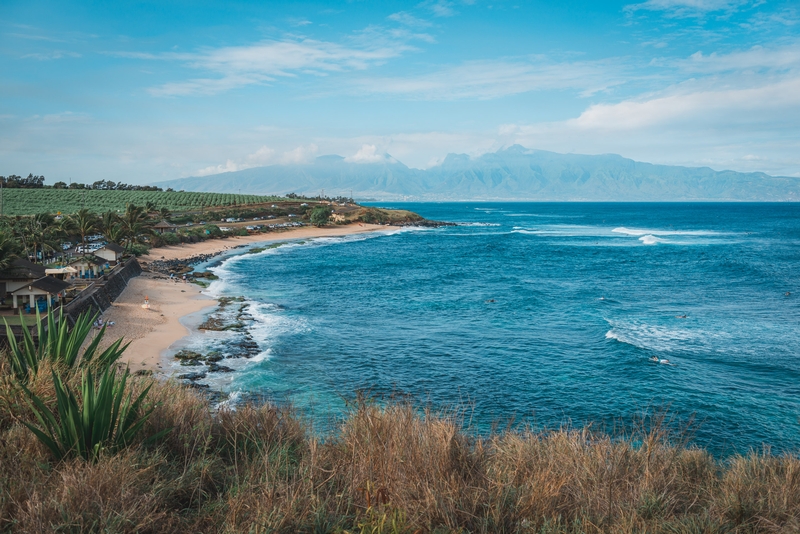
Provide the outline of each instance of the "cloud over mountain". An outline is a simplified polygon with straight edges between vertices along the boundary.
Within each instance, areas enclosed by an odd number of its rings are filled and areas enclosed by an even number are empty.
[[[375,145],[364,145],[355,155],[347,158],[334,155],[318,157],[311,163],[279,164],[211,175],[160,182],[159,186],[198,191],[229,191],[234,189],[261,194],[284,194],[292,192],[314,196],[320,193],[386,200],[531,200],[554,201],[800,201],[800,178],[770,176],[762,173],[748,173],[642,163],[611,154],[601,155],[562,154],[525,148],[518,145],[473,158],[465,154],[449,154],[441,164],[425,170],[412,169],[388,155],[378,153]]]

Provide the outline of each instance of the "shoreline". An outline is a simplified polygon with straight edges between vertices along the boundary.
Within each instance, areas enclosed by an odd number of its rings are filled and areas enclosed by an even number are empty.
[[[112,321],[116,324],[107,330],[104,347],[122,336],[130,344],[121,361],[130,366],[131,371],[150,371],[154,373],[166,373],[166,366],[162,365],[165,354],[173,344],[195,333],[180,321],[185,317],[216,305],[218,301],[204,293],[204,289],[196,284],[170,279],[162,274],[147,271],[130,280],[127,286],[110,308],[102,314],[103,320]],[[343,236],[380,231],[391,233],[399,231],[400,227],[366,224],[350,224],[352,225],[323,228],[305,227],[274,233],[217,239],[196,243],[157,248],[139,259],[143,266],[155,261],[189,260],[199,256],[214,256],[239,249],[244,253],[244,246],[288,240]],[[150,308],[143,308],[145,296],[149,298]]]
[[[219,254],[249,245],[279,241],[286,239],[297,239],[342,236],[380,231],[395,232],[402,227],[360,223],[355,223],[349,225],[317,228],[310,226],[306,226],[267,233],[255,234],[244,236],[233,236],[222,239],[210,239],[202,242],[160,247],[156,249],[151,249],[150,253],[139,258],[140,263],[148,263],[161,260],[167,261],[178,260],[184,260],[199,256]]]

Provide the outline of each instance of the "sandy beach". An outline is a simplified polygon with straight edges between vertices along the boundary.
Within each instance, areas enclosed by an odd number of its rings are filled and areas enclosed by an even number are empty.
[[[188,329],[180,323],[180,318],[216,304],[216,300],[202,294],[202,289],[195,284],[169,280],[162,275],[146,272],[130,281],[120,296],[103,315],[103,319],[115,322],[114,326],[108,329],[107,340],[112,341],[122,337],[131,343],[124,355],[123,362],[127,362],[132,371],[147,370],[157,372],[161,370],[163,353],[174,343],[190,333]],[[168,260],[189,258],[200,255],[222,252],[242,245],[281,240],[339,236],[378,231],[394,231],[398,228],[379,225],[353,224],[353,225],[324,228],[305,227],[279,232],[224,239],[209,240],[204,242],[152,249],[150,254],[139,259],[142,263],[161,259]],[[143,307],[146,296],[149,301],[149,308]]]
[[[200,255],[217,253],[248,244],[286,239],[296,239],[340,236],[377,231],[384,231],[389,232],[398,230],[398,227],[359,223],[342,226],[335,226],[318,228],[309,226],[266,233],[220,239],[214,239],[196,243],[161,247],[152,249],[150,254],[140,257],[140,262],[148,262],[156,260],[170,260],[188,258]]]

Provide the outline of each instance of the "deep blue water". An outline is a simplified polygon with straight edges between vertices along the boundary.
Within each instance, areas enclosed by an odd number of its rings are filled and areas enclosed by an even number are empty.
[[[472,426],[480,431],[511,420],[545,426],[627,423],[644,410],[668,407],[681,423],[696,415],[695,442],[722,453],[769,445],[782,452],[800,447],[800,204],[423,203],[381,205],[408,208],[430,219],[458,222],[459,226],[337,239],[320,239],[229,259],[215,270],[222,278],[209,289],[216,294],[245,295],[252,318],[248,329],[264,353],[252,359],[225,360],[237,373],[211,375],[210,383],[229,392],[254,392],[295,403],[322,421],[343,411],[343,399],[362,387],[379,396],[400,392],[437,407],[472,405]],[[189,343],[226,350],[239,334],[229,332],[197,336]],[[670,360],[674,365],[651,363],[651,356]]]

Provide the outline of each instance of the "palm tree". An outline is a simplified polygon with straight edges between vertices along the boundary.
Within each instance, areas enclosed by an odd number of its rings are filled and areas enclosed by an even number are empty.
[[[91,212],[86,208],[82,208],[76,213],[70,216],[76,230],[81,237],[81,241],[84,252],[85,250],[85,236],[91,234],[97,230],[97,216]]]
[[[17,252],[17,241],[6,232],[0,232],[0,270],[8,268],[17,257],[16,250]]]
[[[100,233],[104,236],[107,241],[117,243],[122,237],[121,233],[122,231],[121,220],[115,211],[107,211],[101,215],[98,225]]]
[[[118,223],[103,231],[103,234],[107,241],[111,243],[120,244],[125,240],[125,230],[122,225],[123,224]]]
[[[130,248],[134,242],[139,241],[142,237],[151,233],[149,228],[145,226],[147,218],[147,214],[144,208],[131,204],[127,204],[125,212],[121,218],[121,224],[124,235],[127,242],[127,247]]]
[[[45,251],[54,251],[55,229],[56,231],[54,216],[47,213],[42,213],[32,217],[30,221],[30,239],[33,246],[33,254],[35,259],[40,251],[42,258],[42,263],[45,263]]]
[[[63,217],[56,221],[53,227],[53,234],[59,245],[68,240],[70,237],[75,235],[76,228],[72,219],[68,217]],[[65,250],[60,246],[61,258],[63,264],[65,261]]]

